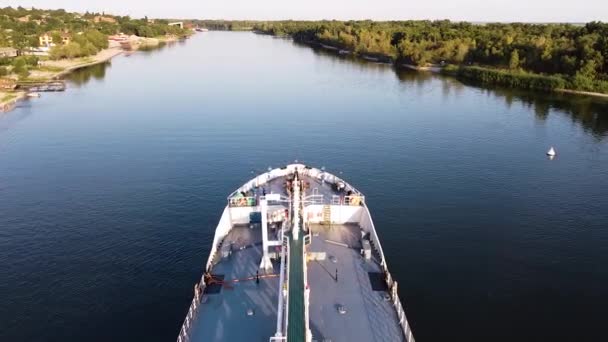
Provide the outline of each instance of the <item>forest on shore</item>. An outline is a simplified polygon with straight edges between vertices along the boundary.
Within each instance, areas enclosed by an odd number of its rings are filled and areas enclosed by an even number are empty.
[[[608,23],[593,22],[582,25],[565,24],[488,23],[477,24],[444,20],[438,21],[392,21],[382,22],[370,21],[200,21],[211,30],[249,30],[277,36],[291,36],[294,40],[309,44],[315,44],[332,47],[344,53],[387,61],[400,65],[406,64],[421,67],[433,65],[443,67],[443,72],[472,81],[483,83],[523,88],[548,90],[567,89],[591,92],[608,93]]]

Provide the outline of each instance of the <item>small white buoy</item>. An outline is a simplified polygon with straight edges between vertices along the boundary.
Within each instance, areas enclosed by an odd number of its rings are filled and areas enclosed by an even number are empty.
[[[554,148],[552,147],[547,151],[547,155],[551,157],[554,157],[556,154],[556,152]]]

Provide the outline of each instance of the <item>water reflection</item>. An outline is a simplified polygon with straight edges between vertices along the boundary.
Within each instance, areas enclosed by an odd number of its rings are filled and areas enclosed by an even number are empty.
[[[572,121],[581,125],[586,132],[601,140],[608,135],[608,99],[585,96],[580,96],[567,94],[538,92],[513,89],[480,87],[473,84],[466,84],[469,86],[477,87],[484,90],[487,94],[495,96],[497,98],[502,98],[509,107],[515,102],[520,103],[533,110],[536,119],[543,121],[547,119],[551,114],[558,113],[564,115],[569,115]]]
[[[104,78],[108,70],[111,66],[111,61],[107,61],[107,62],[79,69],[69,74],[65,78],[67,81],[71,82],[73,86],[80,87],[88,83],[92,80],[100,80]],[[153,46],[145,46],[141,47],[136,51],[125,51],[124,56],[128,57],[136,53],[138,54],[149,55],[164,49],[174,43],[160,43],[159,45]]]
[[[137,51],[137,53],[142,53],[140,54],[148,55],[153,53],[157,51],[160,51],[171,45],[175,44],[175,42],[171,42],[165,43],[166,42],[162,42],[155,46],[146,46],[140,47]],[[136,52],[132,52],[130,53],[134,53]]]
[[[79,69],[73,72],[66,76],[66,80],[68,80],[72,84],[78,87],[86,84],[92,80],[100,80],[104,78],[106,74],[107,69],[111,67],[111,62],[107,62]]]
[[[581,124],[585,131],[602,140],[608,133],[608,100],[601,98],[554,93],[537,92],[533,91],[481,86],[473,83],[459,81],[453,78],[439,75],[428,72],[420,72],[403,68],[399,68],[383,63],[376,63],[360,59],[350,55],[338,55],[333,51],[317,47],[312,47],[313,53],[321,58],[328,59],[336,63],[346,63],[361,71],[372,71],[385,72],[391,69],[399,81],[405,84],[412,84],[421,89],[427,87],[433,82],[439,81],[441,86],[441,93],[444,98],[453,95],[457,96],[468,87],[474,87],[480,89],[487,94],[504,100],[507,107],[511,108],[514,103],[519,103],[533,110],[536,119],[543,121],[547,119],[551,113],[559,113],[569,115],[574,122]],[[76,86],[81,86],[94,79],[98,80],[103,79],[111,63],[105,63],[81,69],[71,74],[66,78]],[[183,42],[171,42],[143,48],[134,53],[151,54],[175,44],[183,44]],[[310,50],[311,46],[293,41],[294,48]]]
[[[439,80],[441,84],[443,97],[447,97],[452,94],[457,95],[467,87],[474,87],[482,90],[488,94],[504,100],[507,107],[511,108],[514,102],[521,103],[534,111],[535,118],[542,121],[546,120],[552,112],[569,115],[574,122],[581,124],[584,130],[598,139],[602,139],[608,135],[608,99],[557,93],[551,93],[495,87],[489,87],[467,82],[462,82],[454,78],[435,74],[428,72],[420,72],[408,69],[394,67],[387,64],[370,62],[350,55],[338,55],[333,51],[318,47],[312,47],[315,54],[326,58],[330,58],[341,63],[348,63],[363,71],[377,70],[391,68],[400,82],[412,83],[419,87],[428,86],[430,82]],[[295,42],[293,46],[310,49],[311,47],[305,44]]]

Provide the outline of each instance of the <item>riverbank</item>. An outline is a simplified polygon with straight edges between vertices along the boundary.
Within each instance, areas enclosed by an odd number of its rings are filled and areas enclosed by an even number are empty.
[[[53,61],[43,61],[38,68],[31,71],[26,80],[41,82],[48,82],[59,79],[76,70],[87,67],[106,62],[124,51],[118,47],[112,47],[101,51],[93,56],[74,59],[68,59]],[[16,104],[27,97],[27,91],[15,90],[13,91],[0,91],[0,112],[8,112],[15,108]]]
[[[0,112],[7,112],[11,110],[16,106],[17,102],[25,98],[27,93],[23,91],[14,91],[10,92],[0,91]]]
[[[296,36],[291,37],[295,41],[315,48],[319,48],[336,55],[349,55],[368,62],[390,64],[398,68],[404,68],[416,71],[439,73],[457,78],[480,83],[486,85],[494,85],[510,87],[516,89],[528,89],[562,93],[566,94],[608,98],[608,93],[604,93],[572,89],[567,87],[570,81],[557,76],[545,75],[515,71],[475,66],[456,66],[452,65],[445,67],[437,65],[429,65],[421,66],[410,64],[400,62],[391,56],[380,54],[374,54],[358,53],[354,51],[342,49],[338,46],[330,45],[326,42],[300,39]],[[257,31],[258,34],[273,34]]]
[[[62,70],[60,71],[40,71],[42,72],[34,71],[29,77],[35,79],[43,79],[52,80],[60,78],[75,70],[86,67],[106,62],[124,51],[119,47],[114,47],[112,48],[105,49],[93,56],[75,59],[68,59],[53,61],[45,61],[41,63],[41,67],[47,70]]]

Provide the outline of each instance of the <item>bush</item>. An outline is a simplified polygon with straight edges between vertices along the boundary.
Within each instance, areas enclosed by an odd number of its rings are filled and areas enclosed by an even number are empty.
[[[61,59],[66,58],[65,52],[63,46],[57,45],[53,47],[52,47],[49,52],[49,58],[53,60],[57,60]]]
[[[66,45],[63,48],[65,52],[65,56],[68,58],[75,58],[80,57],[84,55],[80,44],[75,42],[71,42]]]
[[[26,73],[27,71],[27,67],[26,60],[23,58],[15,58],[13,62],[13,70],[12,68],[13,73],[20,74],[20,75]]]
[[[98,52],[98,48],[90,42],[87,42],[81,49],[81,53],[83,56],[87,56],[96,54]]]
[[[99,52],[99,50],[107,48],[108,44],[107,36],[96,30],[89,30],[80,35],[74,35],[72,40],[73,41],[66,45],[55,45],[49,52],[49,57],[55,60],[69,58],[75,58],[93,55]]]
[[[54,60],[69,58],[76,58],[80,57],[87,56],[96,52],[94,46],[86,46],[84,47],[79,44],[80,43],[72,42],[68,44],[61,46],[58,45],[52,48],[49,52],[49,57]]]
[[[2,66],[0,66],[0,77],[5,76],[9,75],[8,74],[8,69],[6,67]]]
[[[89,30],[84,33],[84,35],[87,41],[91,43],[96,49],[97,50],[106,49],[109,45],[108,41],[107,36],[100,32],[96,30]]]
[[[516,72],[491,69],[479,67],[468,67],[464,66],[458,68],[456,72],[452,67],[448,72],[460,77],[483,84],[490,85],[499,85],[503,86],[528,89],[549,90],[561,89],[566,88],[566,81],[562,78],[558,76],[549,76],[533,74],[522,72]]]
[[[20,56],[15,58],[15,60],[21,59],[24,60],[26,65],[31,66],[37,66],[38,64],[39,58],[36,56],[30,55],[26,55],[28,56]]]

